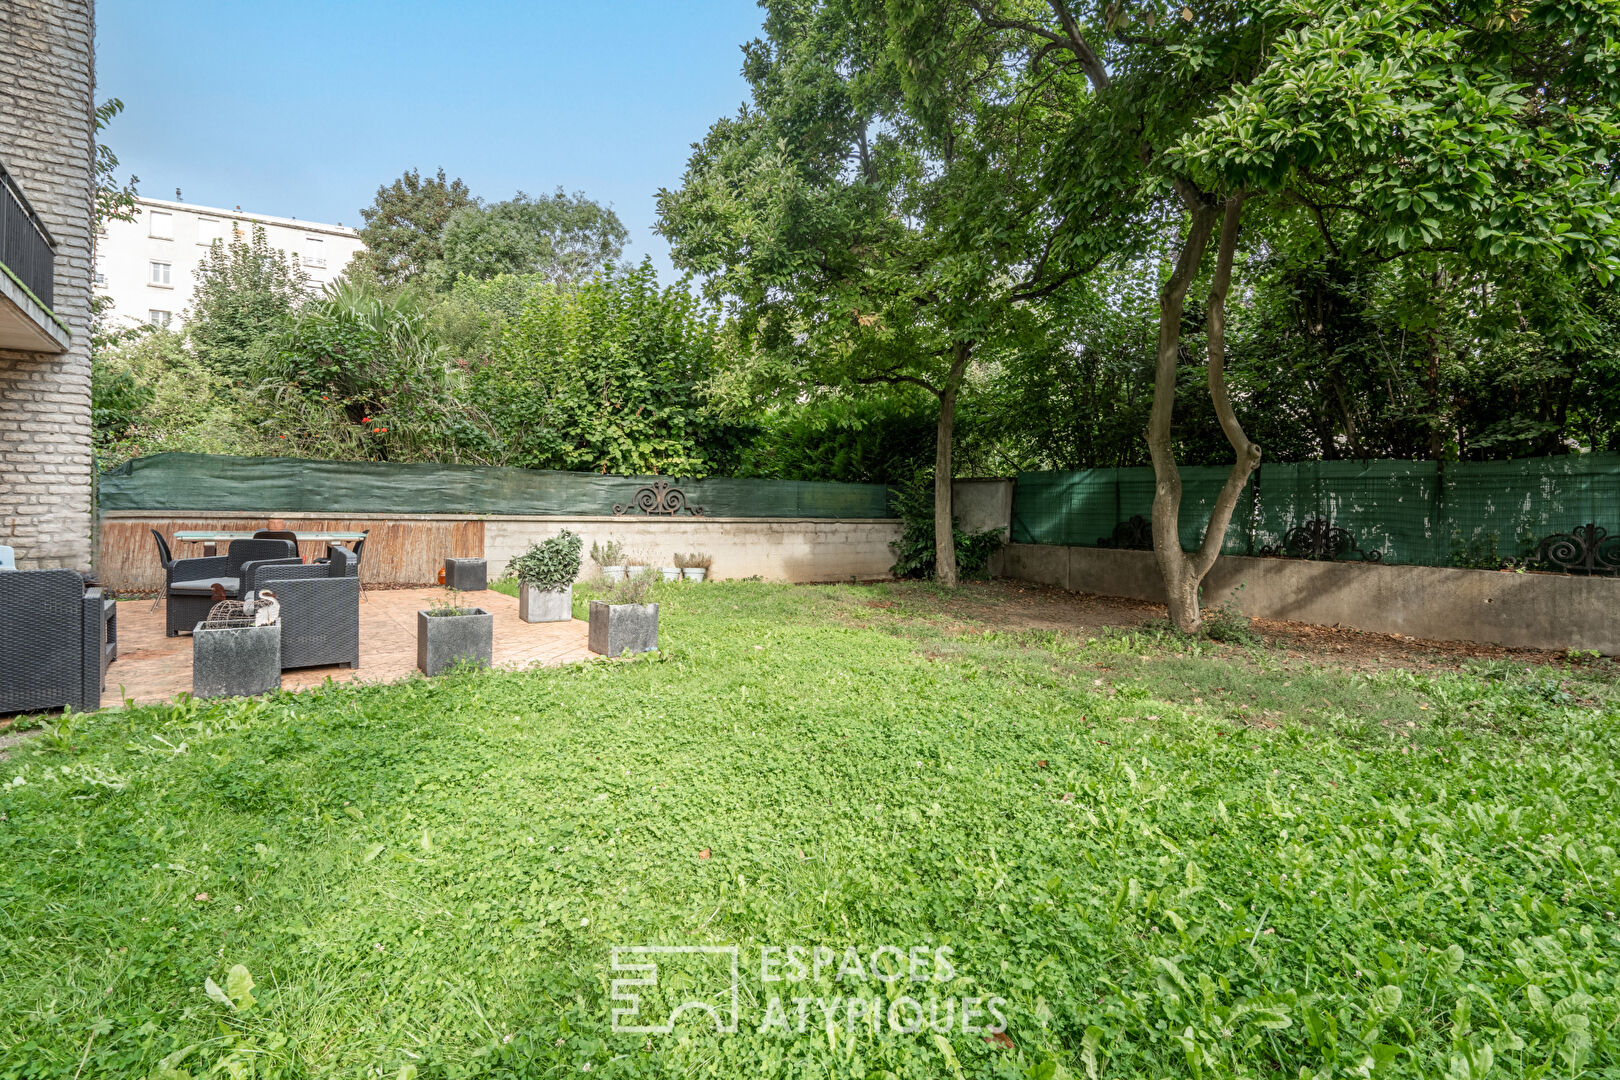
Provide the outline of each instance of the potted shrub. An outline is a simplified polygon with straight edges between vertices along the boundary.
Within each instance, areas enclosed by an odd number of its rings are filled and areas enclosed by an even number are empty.
[[[610,582],[622,580],[627,577],[624,546],[620,541],[610,541],[605,544],[593,541],[590,552],[591,559],[598,567],[603,578]]]
[[[674,565],[659,567],[659,571],[664,581],[672,582],[681,580],[682,574],[682,569],[679,563],[677,555]]]
[[[682,575],[686,580],[703,582],[712,564],[712,556],[699,552],[684,554],[676,554],[675,559],[676,566],[681,568]]]
[[[651,572],[644,572],[617,583],[602,600],[592,600],[589,606],[588,648],[595,653],[612,656],[657,650],[658,604],[646,602],[654,577]]]
[[[519,585],[519,615],[521,620],[529,623],[563,621],[572,619],[571,588],[579,573],[582,541],[578,535],[566,529],[541,543],[532,544],[525,553],[511,560],[507,567],[507,574],[517,578]]]
[[[445,598],[428,609],[418,611],[417,665],[426,675],[436,676],[463,659],[488,667],[492,664],[493,615],[482,608],[463,606],[458,591],[447,589]]]

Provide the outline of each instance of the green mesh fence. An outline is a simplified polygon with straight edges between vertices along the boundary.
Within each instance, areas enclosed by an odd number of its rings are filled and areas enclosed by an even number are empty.
[[[1463,463],[1387,460],[1359,462],[1337,461],[1262,464],[1249,481],[1222,543],[1227,554],[1259,554],[1263,548],[1281,545],[1286,531],[1317,517],[1348,531],[1362,551],[1379,551],[1384,562],[1427,565],[1490,565],[1499,559],[1529,556],[1542,538],[1591,522],[1620,534],[1620,454],[1610,452],[1496,462]],[[1150,518],[1154,484],[1151,467],[1020,473],[1014,497],[1012,540],[1020,543],[1107,546],[1117,527],[1135,515]],[[1198,547],[1215,499],[1230,470],[1223,467],[1182,468],[1184,490],[1180,525],[1183,548]]]
[[[669,477],[622,477],[584,473],[459,465],[337,461],[167,453],[133,459],[100,475],[98,504],[101,510],[286,512],[293,513],[428,513],[494,515],[607,515],[616,504],[629,505],[641,487]],[[889,516],[884,485],[716,478],[675,482],[692,506],[701,506],[708,516],[736,517],[875,518]]]

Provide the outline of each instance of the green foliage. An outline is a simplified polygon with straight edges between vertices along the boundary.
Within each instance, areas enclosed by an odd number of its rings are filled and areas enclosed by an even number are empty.
[[[662,660],[322,688],[261,699],[113,709],[83,719],[64,741],[14,745],[0,775],[0,889],[11,930],[0,938],[0,1075],[25,1077],[377,1075],[399,1077],[866,1075],[1000,1077],[1448,1075],[1601,1076],[1620,1062],[1615,793],[1620,784],[1616,686],[1596,671],[1493,662],[1462,671],[1356,673],[1277,654],[1130,632],[1092,637],[998,629],[939,609],[928,586],[816,587],[724,583],[659,589]],[[830,1040],[812,1003],[806,1035],[759,1034],[764,994],[884,995],[871,980],[759,984],[759,945],[872,946],[951,945],[957,995],[1006,997],[1010,1048],[964,1033],[877,1036],[842,1021]],[[736,1035],[684,1023],[672,1037],[612,1033],[612,945],[739,943],[745,991]]]
[[[446,222],[440,239],[442,263],[432,269],[442,289],[463,278],[485,280],[501,275],[532,275],[554,283],[579,282],[618,260],[628,233],[614,211],[586,197],[582,191],[569,196],[560,187],[549,197],[531,198],[520,191],[514,199],[486,206],[469,204],[453,212]]]
[[[118,180],[119,159],[112,149],[102,139],[102,134],[125,107],[120,98],[109,98],[94,109],[95,151],[93,174],[95,187],[92,205],[91,237],[98,238],[107,221],[127,221],[135,221],[138,177],[132,175],[124,183]]]
[[[92,365],[92,435],[98,467],[110,468],[134,456],[172,451],[230,454],[264,453],[263,437],[258,425],[250,420],[251,407],[231,384],[204,365],[179,333],[147,328],[119,336],[116,343],[101,345]]]
[[[561,590],[573,584],[580,572],[582,540],[578,534],[565,529],[541,542],[531,544],[527,551],[509,561],[506,570],[506,576],[514,577],[523,584],[546,590]]]
[[[244,240],[239,232],[227,243],[216,241],[196,272],[196,286],[184,329],[193,353],[209,371],[240,386],[255,381],[275,340],[292,322],[295,309],[308,293],[309,280],[294,257],[270,246],[263,226],[253,225],[250,238]]]
[[[372,205],[359,211],[365,223],[360,232],[367,249],[362,257],[366,270],[385,286],[398,286],[416,282],[431,268],[443,262],[442,234],[452,214],[463,208],[476,206],[476,201],[461,179],[449,180],[441,167],[435,175],[424,180],[415,168],[407,171],[390,185],[380,186]]]
[[[894,512],[901,520],[902,533],[899,539],[890,543],[890,549],[897,559],[890,572],[898,578],[932,578],[935,573],[936,534],[935,527],[934,481],[931,473],[919,470],[908,483],[891,490]],[[963,578],[976,578],[985,571],[991,557],[1005,542],[1004,530],[997,528],[971,533],[960,528],[953,518],[953,537],[958,569]]]
[[[470,606],[463,606],[463,593],[458,589],[446,587],[440,596],[436,597],[425,610],[429,617],[454,617],[473,614],[475,610]]]
[[[649,602],[655,585],[659,582],[660,576],[658,571],[650,567],[643,567],[638,563],[627,563],[630,570],[626,577],[612,583],[598,599],[613,605],[624,605],[641,604]]]
[[[738,475],[805,480],[896,484],[934,461],[938,403],[920,391],[910,394],[898,392],[884,397],[831,395],[819,400],[797,401],[772,407],[757,418],[758,433],[751,438],[739,465]]]
[[[527,296],[516,319],[508,321],[495,356],[474,368],[472,393],[504,440],[503,463],[525,467],[598,471],[606,473],[699,476],[724,470],[735,455],[735,433],[707,406],[705,387],[721,360],[722,343],[714,319],[681,285],[660,289],[650,262],[630,270],[608,269],[572,288],[549,287]]]
[[[408,461],[488,462],[499,457],[501,440],[469,400],[466,374],[432,335],[421,301],[413,291],[387,291],[362,281],[342,280],[302,307],[283,340],[260,390],[273,412],[268,426],[292,456]]]
[[[625,554],[624,545],[619,541],[613,540],[605,543],[598,541],[593,541],[590,550],[590,558],[599,567],[623,565]]]

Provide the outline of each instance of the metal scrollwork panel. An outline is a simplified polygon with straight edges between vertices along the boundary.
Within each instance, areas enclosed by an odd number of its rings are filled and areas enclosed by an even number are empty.
[[[618,516],[623,516],[634,510],[650,515],[672,516],[684,512],[692,516],[704,516],[705,507],[690,504],[684,492],[665,481],[658,481],[637,490],[630,504],[614,504],[613,513]]]
[[[1608,530],[1592,522],[1573,529],[1569,534],[1555,534],[1544,538],[1538,548],[1537,561],[1566,572],[1596,574],[1620,574],[1620,536],[1610,536]]]
[[[1281,544],[1262,547],[1259,554],[1268,557],[1287,557],[1329,561],[1336,561],[1347,554],[1354,553],[1364,562],[1382,562],[1382,552],[1377,549],[1363,551],[1348,530],[1331,524],[1326,518],[1315,518],[1287,530]]]

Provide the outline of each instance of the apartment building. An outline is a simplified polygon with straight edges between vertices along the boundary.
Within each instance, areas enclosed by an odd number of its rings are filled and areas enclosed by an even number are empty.
[[[365,248],[356,229],[335,225],[141,197],[134,220],[109,222],[97,246],[94,280],[95,292],[111,299],[113,323],[175,326],[182,322],[193,298],[196,271],[214,244],[250,240],[255,226],[264,228],[268,244],[294,258],[316,290],[340,276],[354,255]]]
[[[19,568],[84,567],[91,565],[92,479],[90,374],[91,240],[94,140],[94,0],[0,0],[0,545],[12,547]]]

